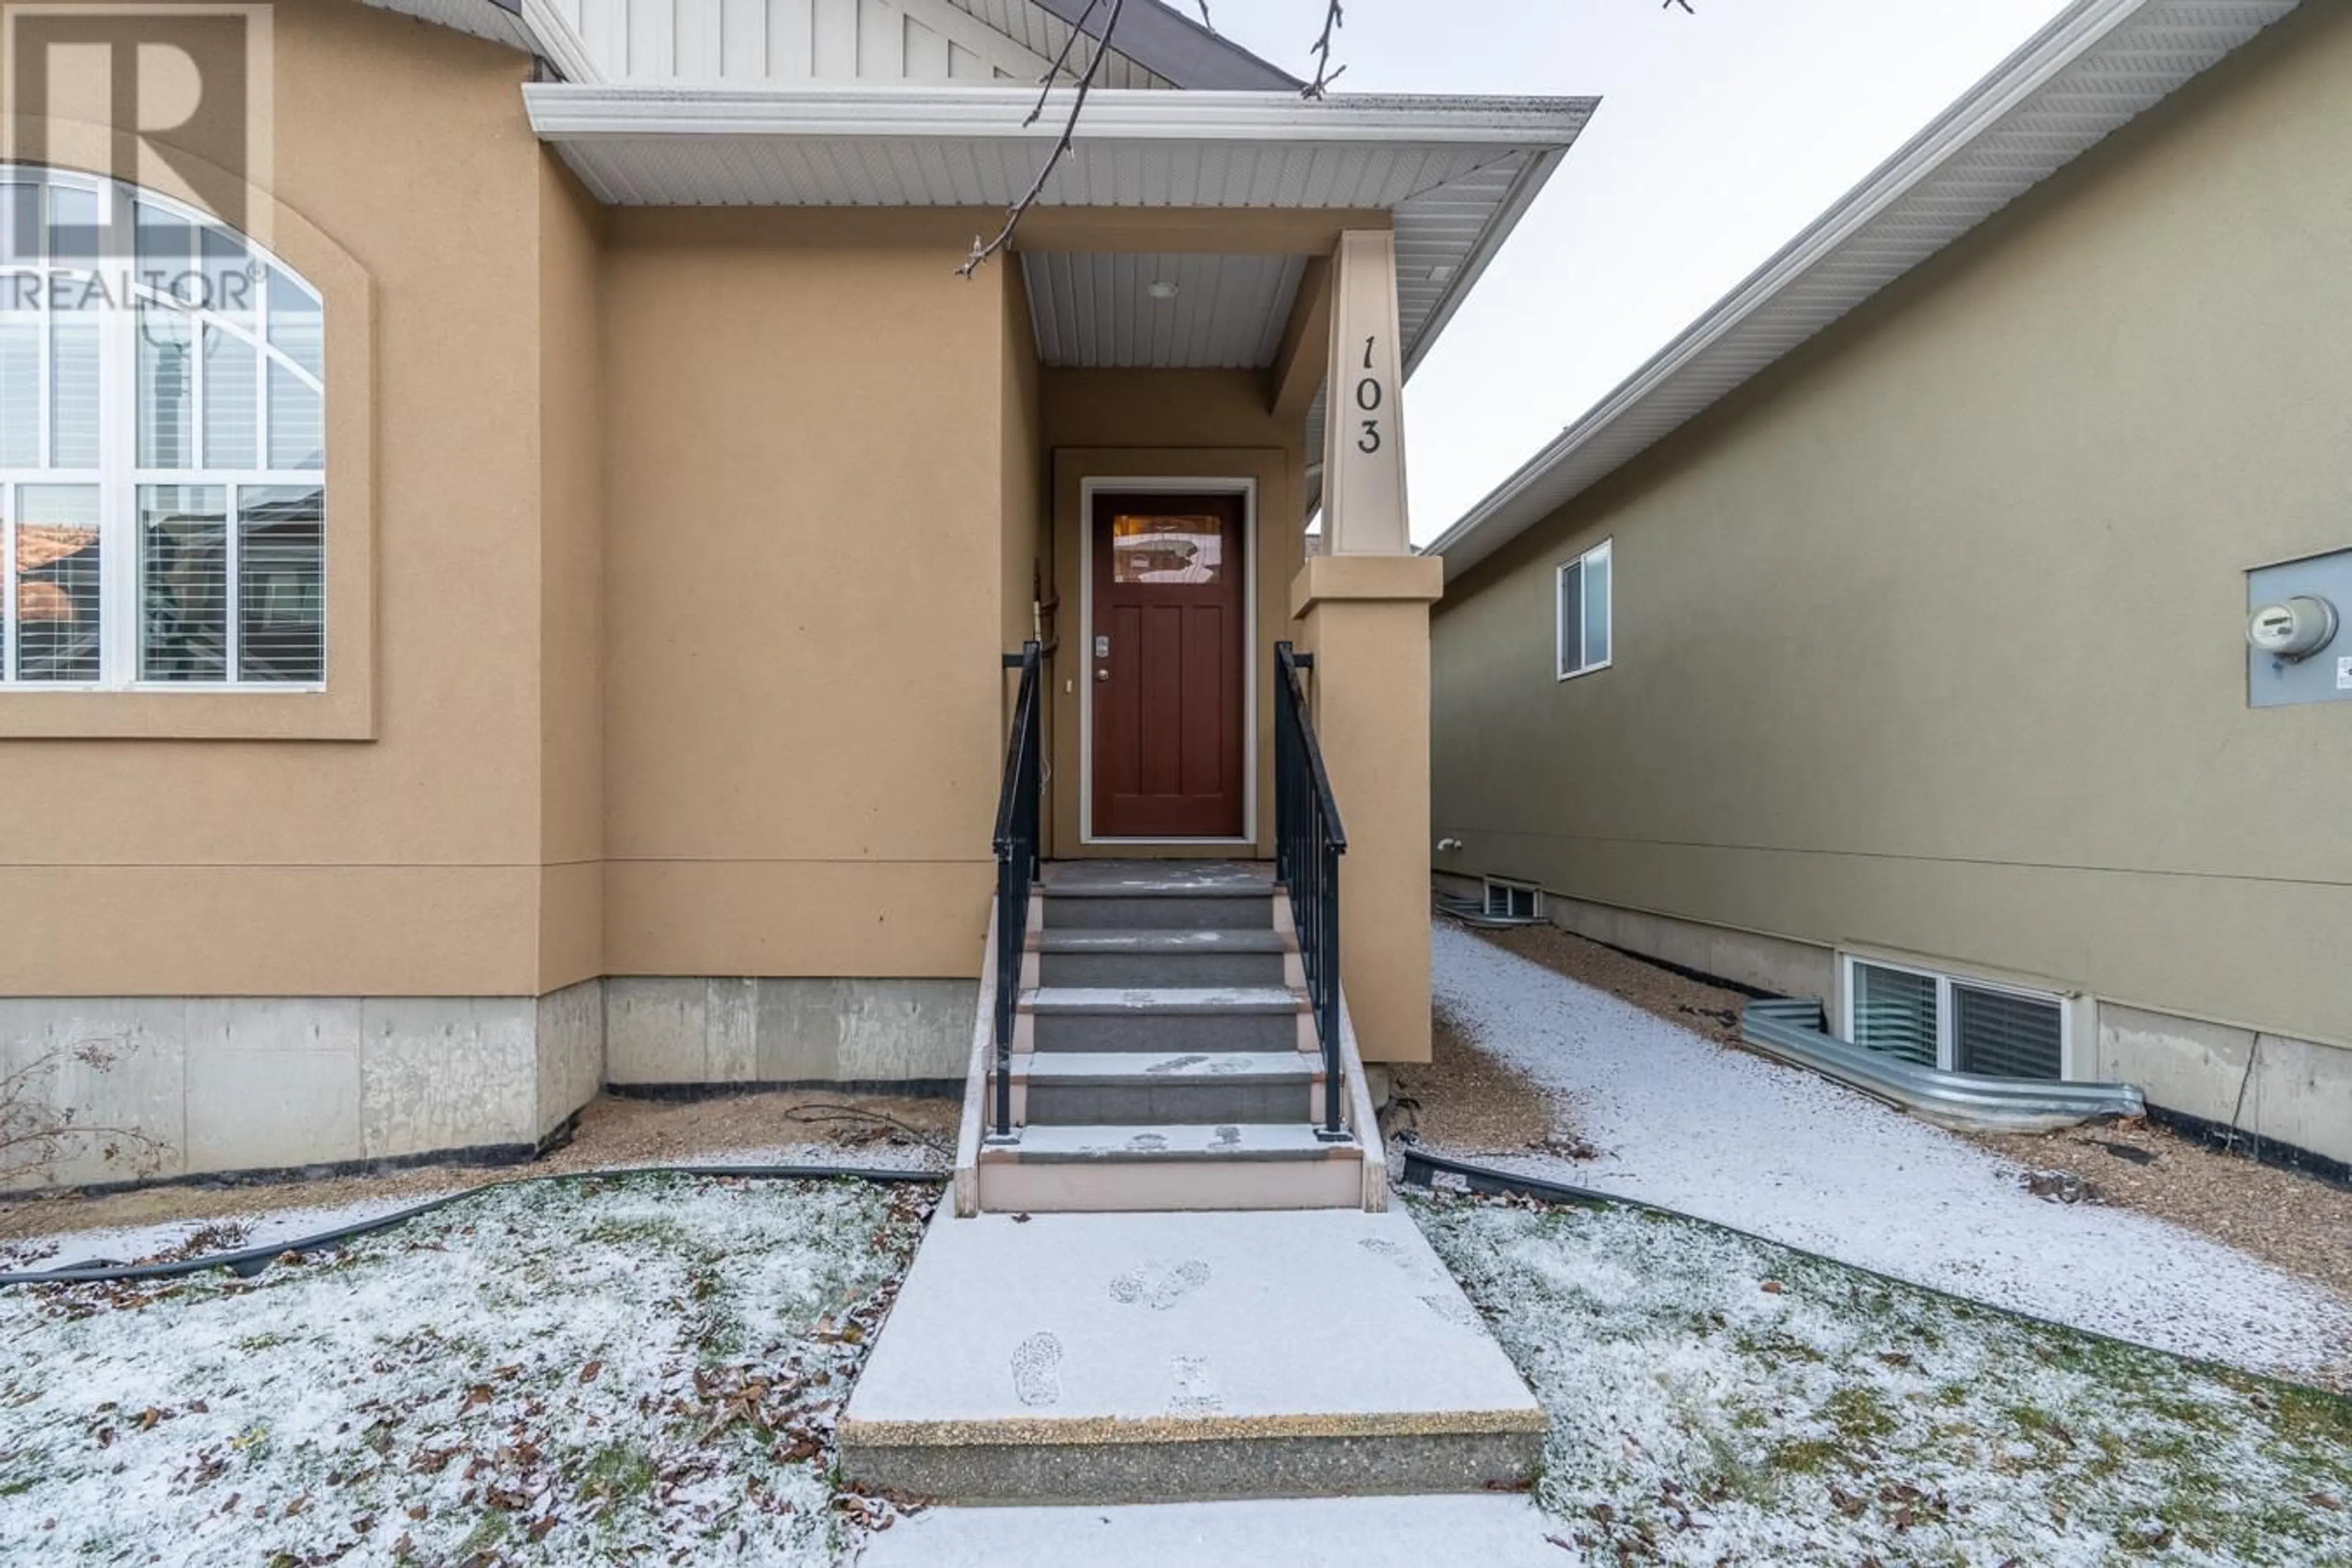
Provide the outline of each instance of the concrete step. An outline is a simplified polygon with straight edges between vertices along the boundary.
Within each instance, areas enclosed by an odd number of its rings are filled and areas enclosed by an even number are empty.
[[[1300,1051],[1315,1048],[1311,1014],[1303,994],[1282,987],[1039,988],[1022,995],[1017,1009],[1030,1023],[1029,1040],[1036,1051],[1145,1052],[1159,1054]]]
[[[1352,1140],[1327,1144],[1304,1117],[1290,1122],[1027,1125],[1021,1128],[1017,1144],[981,1150],[978,1171],[980,1207],[989,1213],[1136,1212],[1353,1208],[1365,1202],[1363,1149]]]
[[[1040,1214],[1023,1224],[1003,1214],[958,1221],[943,1214],[929,1230],[837,1429],[843,1478],[873,1489],[950,1502],[1105,1504],[1244,1498],[1462,1492],[1523,1487],[1534,1477],[1546,1426],[1543,1413],[1407,1215],[1344,1211],[1242,1215]]]
[[[1050,930],[1034,933],[1032,942],[1037,953],[1036,983],[1049,987],[1074,988],[1281,986],[1290,982],[1292,940],[1270,927],[1252,930]]]
[[[1043,924],[1046,930],[1223,930],[1271,929],[1274,922],[1272,884],[1254,885],[1236,882],[1223,888],[1209,884],[1172,886],[1156,890],[1124,890],[1108,886],[1061,887],[1048,881],[1041,889]]]
[[[891,1530],[866,1540],[857,1568],[1085,1568],[1117,1563],[1160,1568],[1223,1568],[1276,1561],[1285,1568],[1433,1568],[1474,1563],[1479,1568],[1573,1568],[1578,1560],[1549,1540],[1570,1534],[1523,1495],[1498,1493],[1229,1500],[1106,1508],[996,1506],[931,1509],[900,1519]]]
[[[1320,1085],[1324,1078],[1321,1058],[1289,1050],[1265,1053],[1190,1053],[1172,1055],[1130,1052],[1034,1054],[1014,1058],[1013,1081],[1017,1117],[1029,1125],[1130,1125],[1295,1122],[1311,1120],[1321,1113]]]

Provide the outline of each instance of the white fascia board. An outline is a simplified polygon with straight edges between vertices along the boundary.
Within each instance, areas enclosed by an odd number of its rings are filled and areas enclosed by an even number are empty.
[[[1585,487],[1554,482],[1563,466],[1627,414],[1656,398],[1664,401],[1677,374],[1736,329],[1762,315],[1786,290],[1954,158],[1998,129],[2063,71],[2091,58],[2117,28],[2166,4],[2166,0],[2079,0],[1717,305],[1537,454],[1421,553],[1444,556],[1448,581],[1564,504]],[[2263,14],[2248,34],[2294,8],[2298,0],[2281,0],[2275,5],[2237,7]],[[2156,84],[2161,98],[2199,73],[2192,68]],[[1677,415],[1685,421],[1728,392],[1727,387]],[[1877,290],[1874,287],[1843,302],[1849,310]],[[1990,216],[2011,196],[1985,208],[1972,222]]]
[[[726,87],[557,83],[526,85],[524,94],[533,130],[543,140],[559,142],[619,136],[751,136],[1049,142],[1060,136],[1075,89],[1055,89],[1039,115],[1032,92],[989,86]],[[1559,151],[1572,143],[1594,107],[1594,99],[1373,95],[1307,100],[1285,92],[1211,92],[1097,89],[1089,95],[1076,132],[1078,142],[1275,142],[1310,144],[1491,145],[1499,148]]]
[[[604,77],[578,32],[551,0],[520,0],[520,18],[536,44],[538,54],[569,83],[600,83]]]

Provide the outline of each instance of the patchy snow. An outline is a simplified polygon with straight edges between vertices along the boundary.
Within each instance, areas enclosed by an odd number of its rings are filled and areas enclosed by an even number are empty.
[[[1435,997],[1475,1042],[1567,1101],[1598,1159],[1574,1162],[1538,1155],[1488,1163],[1655,1203],[1955,1293],[2169,1350],[2300,1377],[2352,1365],[2352,1304],[2209,1238],[2128,1210],[2045,1202],[2022,1190],[2020,1167],[1934,1127],[1810,1073],[1732,1050],[1441,922],[1433,931]]]
[[[404,1210],[471,1187],[455,1182],[438,1192],[411,1190],[331,1206],[278,1206],[287,1189],[264,1184],[248,1188],[251,1208],[205,1217],[159,1221],[133,1226],[89,1227],[76,1222],[84,1209],[73,1201],[33,1200],[23,1212],[28,1220],[55,1226],[32,1235],[0,1241],[0,1272],[42,1271],[211,1255],[265,1246],[279,1247]],[[932,1171],[945,1175],[950,1163],[946,1153],[918,1143],[879,1142],[850,1149],[836,1142],[804,1142],[709,1151],[657,1161],[622,1161],[597,1165],[596,1172],[794,1165],[891,1171]],[[530,1180],[540,1174],[532,1166],[519,1165],[503,1180]]]
[[[2023,1321],[1865,1276],[1696,1222],[1625,1210],[1558,1208],[1443,1196],[1406,1200],[1553,1417],[1537,1499],[1571,1550],[1560,1561],[1738,1563],[1913,1562],[2092,1565],[2144,1554],[2163,1562],[2264,1564],[2352,1562],[2352,1406],[2339,1399]]]
[[[779,1563],[829,1563],[855,1534],[852,1521],[883,1506],[835,1495],[828,1480],[833,1426],[865,1345],[904,1268],[935,1194],[926,1188],[626,1174],[584,1177],[484,1192],[311,1264],[276,1266],[249,1281],[215,1274],[160,1286],[23,1288],[0,1294],[0,1539],[43,1559],[163,1562],[461,1561],[484,1552],[515,1564],[635,1560],[672,1550]]]

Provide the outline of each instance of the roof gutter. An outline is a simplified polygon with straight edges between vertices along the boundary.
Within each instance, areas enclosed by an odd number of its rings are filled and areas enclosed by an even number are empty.
[[[2093,55],[2118,30],[2147,12],[2165,10],[2167,0],[2078,0],[1685,331],[1519,468],[1422,553],[1445,555],[1449,580],[1581,491],[1545,484],[1570,459],[1662,392],[1684,371],[1754,318],[1932,175],[2026,104],[2063,72]],[[2271,5],[2242,4],[2248,37],[2294,5],[2295,0]],[[1654,442],[1747,379],[1754,369],[1720,386],[1650,437]],[[1843,303],[1842,314],[1901,274],[1899,270]],[[2071,153],[2022,183],[2028,188],[2073,157]],[[1979,222],[2020,192],[2010,192],[1978,216]],[[2157,97],[2205,68],[2194,64]],[[1938,245],[1908,260],[1901,271],[1926,258]],[[2121,111],[2110,132],[2137,114]]]
[[[1031,118],[1035,99],[999,88],[923,85],[752,89],[709,86],[527,84],[523,93],[533,130],[543,141],[562,142],[616,136],[915,138],[1049,142],[1059,137],[1074,91],[1058,88],[1049,94],[1045,113]],[[1089,95],[1077,131],[1078,142],[1224,141],[1336,145],[1412,142],[1565,152],[1591,113],[1591,99],[1372,95],[1307,100],[1288,92],[1216,92],[1097,89]]]

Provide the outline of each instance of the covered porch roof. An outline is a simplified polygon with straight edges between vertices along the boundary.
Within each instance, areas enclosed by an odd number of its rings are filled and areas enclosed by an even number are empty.
[[[1189,224],[1181,214],[1346,214],[1393,226],[1405,370],[1416,365],[1595,110],[1594,99],[1361,95],[1307,101],[1293,92],[1097,89],[1088,98],[1070,151],[1047,181],[1017,243],[1037,328],[1040,361],[1051,366],[1258,369],[1273,365],[1314,256],[1328,253],[1328,225]],[[1069,98],[1059,90],[1032,123],[1033,96],[995,88],[920,84],[794,88],[542,83],[523,89],[533,129],[607,205],[1004,209],[1028,188],[1064,128]],[[1127,209],[1135,223],[1072,222],[1072,209]]]

